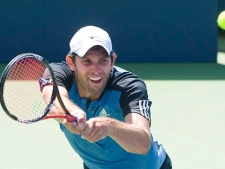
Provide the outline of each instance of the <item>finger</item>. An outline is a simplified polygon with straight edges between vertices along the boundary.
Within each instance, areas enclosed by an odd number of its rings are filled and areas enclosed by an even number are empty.
[[[91,134],[91,133],[96,131],[97,130],[95,124],[95,123],[93,119],[90,119],[90,120],[86,122],[86,128],[85,129],[82,133],[83,136],[86,137]]]
[[[102,134],[101,129],[101,128],[96,126],[92,123],[87,123],[87,127],[83,133],[82,131],[82,138],[86,139],[92,142],[101,137]]]
[[[76,118],[77,116],[77,122],[78,126],[82,129],[84,129],[86,125],[86,114],[82,112],[78,114],[77,114]]]
[[[65,119],[63,119],[63,123],[62,124],[67,127],[77,126],[76,125],[78,124],[75,122],[69,122]]]
[[[106,137],[104,136],[106,135],[101,135],[103,134],[99,131],[96,132],[92,135],[87,138],[88,141],[92,143],[96,142]]]
[[[72,133],[77,134],[82,134],[80,133],[84,130],[81,130],[79,126],[78,126],[76,122],[68,122],[67,120],[63,120],[63,124],[66,128],[68,130]]]

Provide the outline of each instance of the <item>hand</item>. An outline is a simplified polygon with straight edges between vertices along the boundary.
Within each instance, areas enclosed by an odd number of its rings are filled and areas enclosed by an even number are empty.
[[[76,112],[69,112],[76,117],[77,117],[77,122],[68,122],[65,118],[62,123],[63,123],[63,124],[67,129],[68,130],[72,133],[76,134],[80,134],[85,130],[86,126],[86,114],[87,113],[83,112],[83,110],[79,109],[80,110],[76,110]]]
[[[108,130],[109,118],[105,117],[95,117],[97,118],[92,118],[87,121],[85,130],[82,132],[81,137],[84,139],[88,140],[90,142],[96,142],[106,137],[108,133]]]

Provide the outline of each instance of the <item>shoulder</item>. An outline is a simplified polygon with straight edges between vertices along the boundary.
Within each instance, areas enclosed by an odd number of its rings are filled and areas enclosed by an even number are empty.
[[[131,72],[118,67],[115,67],[113,71],[111,80],[110,85],[110,90],[114,90],[119,92],[121,94],[119,100],[121,109],[123,110],[124,116],[128,115],[129,113],[134,112],[139,114],[143,116],[147,119],[150,120],[150,110],[151,102],[148,97],[147,87],[144,81],[139,77],[138,76]]]
[[[54,72],[61,71],[70,71],[70,70],[66,62],[62,61],[64,62],[54,62],[50,63],[50,66],[53,68]]]
[[[115,66],[112,74],[111,83],[113,88],[120,90],[122,90],[126,88],[133,88],[133,87],[145,89],[146,87],[145,82],[138,76],[132,72],[126,70],[119,67]]]
[[[70,90],[71,86],[72,86],[73,78],[73,73],[68,66],[66,62],[59,62],[55,63],[56,62],[50,64],[50,65],[52,68],[58,84],[59,86],[63,86],[64,87],[68,90]]]

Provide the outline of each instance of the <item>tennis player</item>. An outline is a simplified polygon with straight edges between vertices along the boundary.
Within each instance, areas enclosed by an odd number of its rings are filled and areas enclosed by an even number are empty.
[[[68,141],[72,147],[80,156],[83,160],[85,169],[172,169],[172,163],[163,146],[159,141],[155,139],[150,131],[151,121],[151,113],[150,108],[151,104],[144,81],[134,74],[119,67],[115,66],[116,56],[112,49],[112,44],[108,33],[100,28],[93,26],[86,26],[77,31],[70,41],[70,51],[66,58],[66,62],[55,63],[51,63],[56,76],[62,98],[68,110],[78,118],[78,122],[68,122],[65,120],[57,120]],[[44,97],[48,98],[48,91],[51,91],[51,81],[46,71],[44,78],[49,81],[44,85],[43,90]],[[51,113],[63,113],[57,101],[51,111]]]

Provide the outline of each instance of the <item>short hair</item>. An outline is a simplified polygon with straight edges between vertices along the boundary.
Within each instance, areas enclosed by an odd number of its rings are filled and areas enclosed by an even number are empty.
[[[75,62],[75,58],[78,56],[79,58],[79,55],[73,52],[68,52],[69,57],[71,57],[73,62]],[[92,47],[88,50],[96,51],[100,49],[100,48],[104,48],[103,47],[99,45],[96,45]],[[112,59],[114,55],[116,59],[117,56],[115,52],[111,52],[110,55],[112,61]]]

